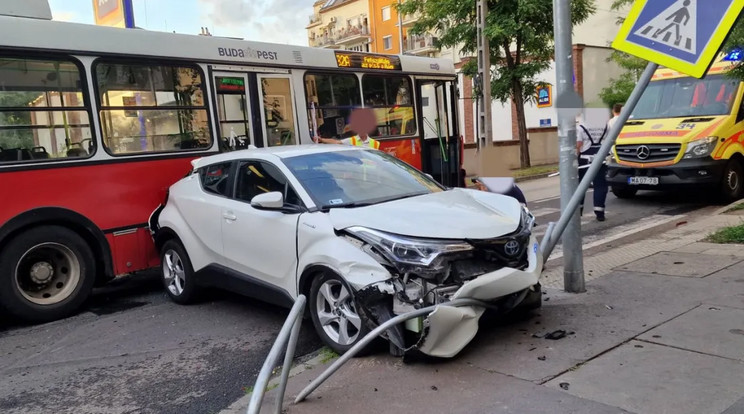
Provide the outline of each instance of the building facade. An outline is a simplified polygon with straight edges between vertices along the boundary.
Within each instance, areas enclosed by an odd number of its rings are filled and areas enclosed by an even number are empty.
[[[373,51],[373,42],[372,29],[374,25],[370,20],[370,0],[321,0],[314,3],[313,8],[313,13],[309,18],[307,29],[309,46],[316,47],[362,51]]]

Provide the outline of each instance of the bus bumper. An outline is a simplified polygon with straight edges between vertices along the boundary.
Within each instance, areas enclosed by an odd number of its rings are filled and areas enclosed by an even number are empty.
[[[633,167],[621,165],[613,161],[608,166],[607,180],[609,185],[613,187],[621,187],[636,188],[642,190],[669,190],[694,187],[705,187],[712,188],[720,183],[728,160],[715,160],[708,158],[693,160],[683,160],[676,164],[670,166],[646,168]],[[643,177],[658,178],[658,184],[630,184],[631,177]]]

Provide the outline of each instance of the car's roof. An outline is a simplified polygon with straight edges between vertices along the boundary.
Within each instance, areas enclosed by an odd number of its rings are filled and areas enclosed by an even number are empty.
[[[238,159],[255,158],[260,158],[264,159],[268,157],[287,158],[303,155],[333,152],[337,152],[364,149],[364,147],[358,147],[345,145],[323,144],[312,144],[310,145],[294,145],[258,148],[249,149],[227,152],[205,157],[199,158],[192,161],[193,168],[199,168],[203,166],[221,162],[226,162]]]

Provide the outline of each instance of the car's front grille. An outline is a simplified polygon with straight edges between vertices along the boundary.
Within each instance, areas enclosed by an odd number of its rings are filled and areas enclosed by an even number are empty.
[[[635,145],[616,145],[617,157],[622,161],[641,163],[645,163],[660,162],[674,160],[677,156],[681,148],[681,144],[639,144]]]

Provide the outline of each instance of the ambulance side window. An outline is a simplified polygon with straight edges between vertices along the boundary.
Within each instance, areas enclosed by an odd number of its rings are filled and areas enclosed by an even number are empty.
[[[742,121],[744,121],[744,99],[742,99],[737,115],[736,123],[738,123]]]

